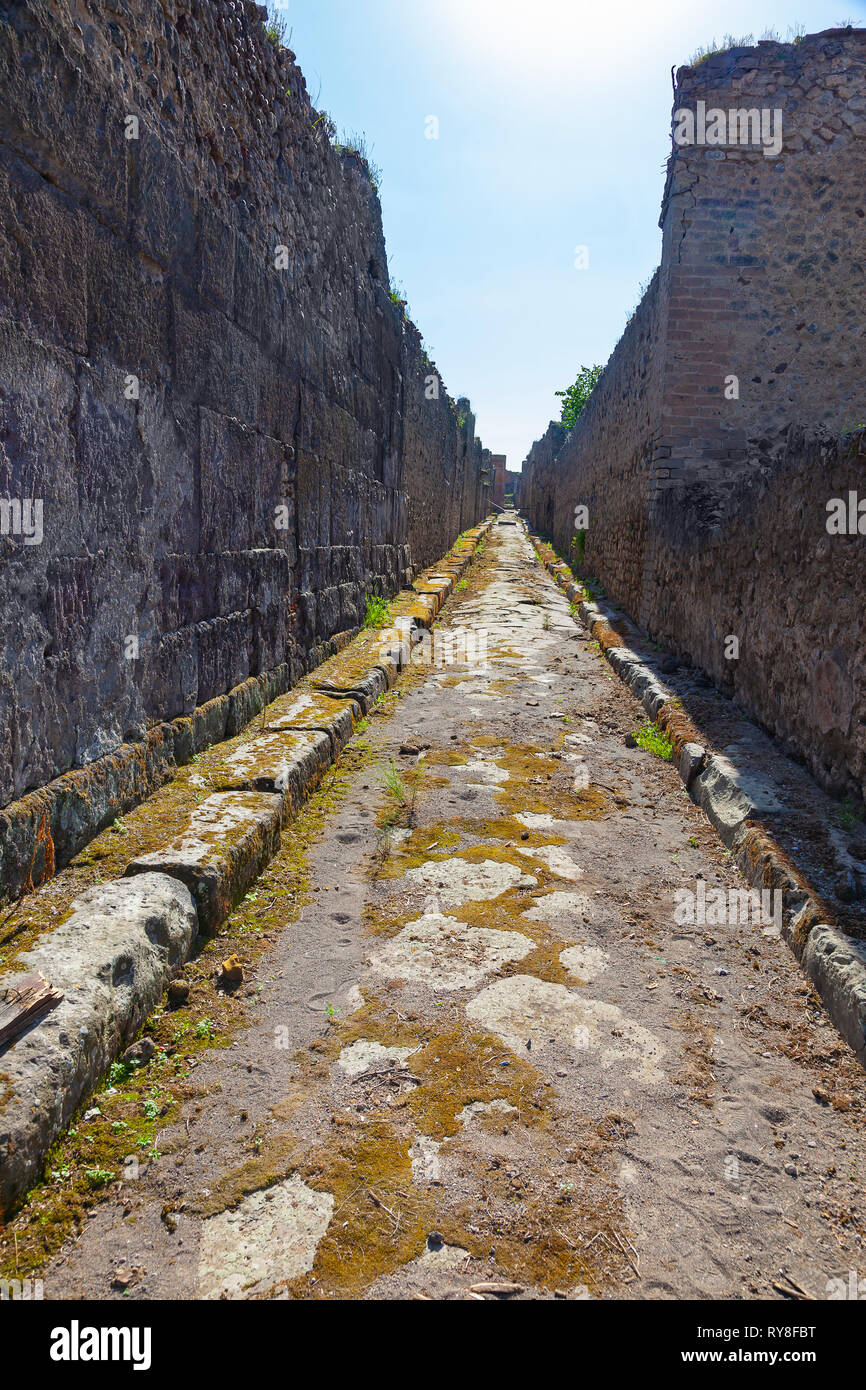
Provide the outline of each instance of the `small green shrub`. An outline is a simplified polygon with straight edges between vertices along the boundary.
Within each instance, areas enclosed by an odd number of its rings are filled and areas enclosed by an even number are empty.
[[[392,758],[389,768],[382,775],[381,779],[387,795],[401,806],[405,805],[407,800],[407,789],[402,777],[396,767]]]
[[[570,387],[554,393],[562,398],[561,423],[566,429],[573,429],[593,390],[603,370],[601,364],[590,367],[582,366],[576,380]]]
[[[135,1061],[128,1062],[116,1061],[111,1064],[109,1071],[109,1077],[111,1085],[118,1086],[122,1084],[126,1081],[134,1074],[138,1067],[138,1063]]]
[[[667,736],[656,724],[647,723],[639,729],[632,732],[638,746],[643,749],[666,761],[672,761],[674,749],[672,742]]]
[[[420,770],[412,773],[405,779],[398,770],[392,758],[389,768],[381,774],[381,781],[391,807],[384,817],[383,823],[386,829],[394,827],[401,819],[408,828],[413,828],[415,821],[415,811],[421,776]],[[421,754],[419,764],[425,755]]]
[[[85,1177],[88,1184],[91,1188],[96,1189],[100,1188],[115,1180],[115,1173],[99,1167],[85,1170]]]
[[[364,629],[379,628],[386,627],[390,620],[390,605],[386,599],[376,595],[372,595],[367,598],[365,617],[362,625]]]
[[[280,12],[275,5],[269,5],[267,19],[263,21],[265,36],[269,43],[277,49],[288,46],[292,34],[288,30],[287,19]]]

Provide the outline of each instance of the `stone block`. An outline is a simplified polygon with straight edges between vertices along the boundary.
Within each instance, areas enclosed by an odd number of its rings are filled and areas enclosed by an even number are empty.
[[[138,140],[128,142],[131,151],[129,191],[130,238],[133,246],[144,252],[164,269],[193,283],[195,274],[195,244],[196,240],[194,182],[186,167],[155,133],[142,123]]]
[[[355,724],[360,720],[362,713],[360,705],[355,699],[327,695],[315,688],[311,690],[296,691],[279,699],[267,709],[267,728],[274,730],[293,730],[323,732],[327,734],[330,740],[334,758],[340,753],[352,737]]]
[[[239,788],[279,795],[283,800],[283,822],[298,812],[309,791],[332,761],[332,741],[325,731],[304,731],[294,728],[276,729],[269,720],[267,732],[254,736],[223,761],[224,776]]]
[[[827,924],[817,924],[810,932],[802,958],[803,969],[813,981],[836,1027],[852,1048],[861,1063],[866,1067],[866,943],[852,938]]]
[[[256,342],[218,312],[196,301],[185,291],[176,286],[171,293],[173,338],[172,345],[173,381],[177,395],[194,405],[204,405],[217,412],[253,425],[257,418],[259,389],[259,348]]]
[[[688,742],[683,745],[680,755],[678,766],[680,777],[687,789],[689,789],[694,778],[703,768],[706,758],[706,751],[703,746],[696,743]]]
[[[124,373],[154,382],[166,377],[168,356],[168,301],[164,284],[122,238],[92,219],[88,219],[86,230],[87,314],[87,353],[93,361],[103,354]]]
[[[5,317],[20,321],[35,337],[77,353],[85,354],[87,316],[85,234],[85,214],[66,193],[44,180],[32,166],[6,152],[0,154],[0,309]]]
[[[206,201],[201,201],[198,211],[196,234],[197,286],[200,295],[209,301],[229,317],[233,315],[234,285],[235,234],[233,228],[219,217]]]
[[[279,849],[282,812],[282,795],[251,791],[232,791],[213,794],[195,808],[181,832],[164,848],[136,859],[125,870],[125,877],[155,873],[179,880],[187,886],[196,905],[200,927],[203,932],[214,932],[244,895],[251,884]]]
[[[3,1052],[2,1064],[6,1096],[0,1112],[0,1210],[6,1215],[39,1174],[46,1153],[114,1057],[131,1039],[158,1001],[171,976],[188,957],[199,928],[194,901],[183,883],[158,873],[144,873],[135,879],[94,886],[73,902],[70,916],[58,929],[45,935],[20,961],[20,972],[38,971],[65,996],[60,1004]],[[17,975],[0,981],[2,989],[21,977]]]

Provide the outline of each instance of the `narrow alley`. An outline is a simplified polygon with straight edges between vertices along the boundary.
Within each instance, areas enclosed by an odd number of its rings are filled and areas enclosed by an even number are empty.
[[[9,1228],[26,1252],[28,1235],[56,1223],[57,1251],[41,1272],[48,1298],[722,1298],[826,1297],[826,1284],[862,1261],[864,1075],[779,935],[753,926],[677,924],[676,890],[743,886],[732,860],[668,762],[629,739],[645,719],[542,566],[516,514],[501,515],[433,630],[435,639],[373,710],[283,839],[282,849],[145,1029],[157,1046],[130,1094],[121,1069],[50,1160],[57,1173],[87,1139],[95,1166],[108,1142],[123,1145],[146,1094],[157,1113],[156,1134],[138,1163],[84,1212],[64,1211],[61,1180],[47,1178]],[[236,953],[244,983],[233,988],[218,962]]]

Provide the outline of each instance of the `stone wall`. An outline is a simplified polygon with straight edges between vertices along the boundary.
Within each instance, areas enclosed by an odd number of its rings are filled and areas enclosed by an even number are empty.
[[[0,11],[0,499],[6,499],[0,560],[0,805],[223,693],[251,676],[283,666],[297,679],[321,640],[358,623],[371,590],[391,592],[480,518],[485,497],[473,417],[427,386],[435,370],[400,305],[392,304],[379,201],[362,158],[335,148],[291,53],[266,41],[261,8],[247,0],[20,0]],[[43,536],[25,536],[15,506],[41,502]]]
[[[570,555],[577,530],[583,530],[584,562],[591,570],[594,565],[615,576],[615,595],[630,611],[639,605],[642,586],[649,482],[648,464],[657,446],[661,402],[662,358],[658,348],[663,336],[663,303],[657,271],[570,436],[553,422],[543,440],[534,446],[524,466],[524,506],[536,526],[551,538],[562,554]],[[591,524],[586,528],[576,526],[575,507],[586,506]]]
[[[654,628],[676,651],[704,669],[721,688],[759,717],[762,724],[802,758],[823,785],[839,796],[866,789],[866,429],[838,440],[821,431],[792,427],[777,449],[761,458],[751,457],[726,472],[726,493],[716,484],[696,481],[687,489],[662,492],[655,512],[654,577],[656,589]],[[861,534],[828,534],[827,501],[833,498],[848,502],[852,490],[864,503]],[[724,655],[732,635],[739,643],[737,658]]]
[[[866,30],[837,30],[787,43],[733,49],[677,73],[674,129],[684,111],[781,111],[781,150],[772,143],[779,116],[768,114],[764,144],[673,145],[661,214],[662,262],[571,434],[553,424],[525,462],[521,503],[530,520],[662,643],[699,665],[803,758],[822,782],[836,792],[866,792],[866,570],[863,535],[828,536],[826,503],[852,489],[866,496],[860,427],[866,420],[864,369],[866,187]],[[574,508],[586,505],[590,523],[575,545]],[[731,635],[738,639],[739,658],[728,657]]]
[[[503,508],[505,504],[507,465],[506,455],[492,455],[493,478],[492,501],[495,507]]]

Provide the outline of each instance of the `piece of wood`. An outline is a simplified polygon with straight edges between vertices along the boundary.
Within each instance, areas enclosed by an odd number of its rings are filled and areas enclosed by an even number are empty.
[[[33,972],[22,979],[16,986],[7,988],[0,1002],[0,1048],[19,1036],[33,1023],[59,1004],[65,996],[48,984],[41,973]]]
[[[474,1294],[482,1295],[486,1294],[498,1297],[511,1297],[524,1292],[524,1286],[516,1283],[483,1281],[469,1286],[469,1291]]]
[[[816,1301],[814,1296],[809,1293],[787,1275],[781,1276],[787,1280],[787,1286],[773,1280],[772,1286],[776,1291],[787,1297],[796,1299],[802,1301]]]

